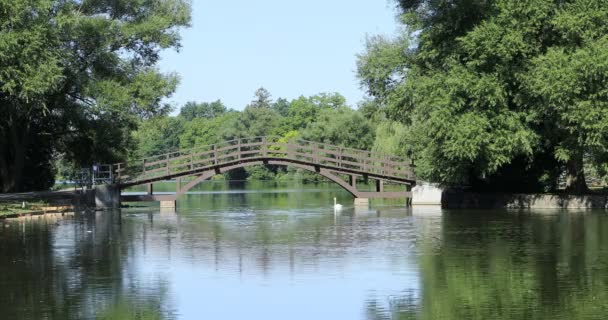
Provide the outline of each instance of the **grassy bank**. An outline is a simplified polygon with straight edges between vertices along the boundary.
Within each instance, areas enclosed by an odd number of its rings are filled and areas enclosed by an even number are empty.
[[[22,202],[12,202],[0,203],[0,218],[5,218],[3,217],[25,214],[42,211],[46,211],[49,207],[49,203],[40,201],[41,202],[26,202],[24,207]]]

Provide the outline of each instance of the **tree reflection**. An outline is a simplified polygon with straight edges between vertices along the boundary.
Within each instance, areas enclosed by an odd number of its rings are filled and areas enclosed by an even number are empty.
[[[319,207],[326,199],[307,200],[320,194],[270,194],[266,208],[247,207],[238,201],[250,202],[240,196],[220,196],[208,208],[167,213],[125,211],[121,216],[110,212],[81,215],[69,220],[14,221],[0,228],[0,307],[5,319],[164,319],[176,317],[174,300],[183,302],[185,296],[206,296],[208,305],[222,300],[214,294],[223,289],[248,292],[253,302],[263,304],[282,294],[305,298],[312,308],[327,299],[310,296],[346,284],[345,288],[332,292],[336,302],[360,304],[356,309],[369,319],[599,319],[608,313],[608,216],[601,214],[565,214],[546,216],[489,212],[457,212],[426,216],[403,210],[380,209],[358,212],[346,210],[340,217]],[[297,208],[290,211],[284,201],[316,201],[317,208]],[[260,284],[277,291],[265,296]],[[320,195],[331,199],[329,192]]]
[[[105,308],[97,313],[96,319],[101,320],[160,320],[165,318],[159,304],[146,303],[142,305],[132,301],[120,301]]]
[[[419,261],[422,287],[420,300],[417,305],[410,304],[411,297],[404,296],[401,303],[391,303],[387,310],[378,307],[377,300],[367,305],[368,319],[602,319],[608,312],[608,217],[602,214],[575,214],[571,212],[550,216],[540,216],[505,214],[500,216],[490,213],[468,214],[445,214],[443,220],[442,243],[438,246],[423,238],[419,245],[420,252]]]
[[[112,212],[86,213],[67,218],[42,217],[5,222],[0,228],[0,306],[3,319],[90,319],[98,317],[105,319],[162,319],[169,313],[164,305],[166,283],[161,280],[145,285],[147,291],[152,287],[155,294],[142,299],[144,285],[133,283],[132,276],[135,272],[127,262],[132,254],[132,232],[124,229],[131,227],[121,225],[120,215]]]

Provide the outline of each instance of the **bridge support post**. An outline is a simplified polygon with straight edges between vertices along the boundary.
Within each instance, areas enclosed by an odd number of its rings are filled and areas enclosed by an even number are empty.
[[[368,207],[369,205],[369,199],[367,198],[356,198],[355,197],[354,202],[355,207]]]
[[[356,188],[356,176],[352,175],[349,175],[349,185]]]
[[[94,197],[95,201],[95,207],[100,208],[120,208],[120,199],[121,195],[120,186],[116,185],[99,185],[95,187],[95,193]]]
[[[384,181],[382,180],[376,180],[376,192],[384,192]]]
[[[153,195],[153,183],[149,183],[145,186],[147,186],[147,194],[149,195]]]
[[[406,207],[408,207],[408,208],[412,206],[412,199],[413,199],[411,194],[412,189],[411,185],[406,185],[406,193],[407,191],[410,195],[410,196],[406,198]]]
[[[163,209],[175,209],[176,207],[176,200],[161,200],[160,203],[160,208]]]

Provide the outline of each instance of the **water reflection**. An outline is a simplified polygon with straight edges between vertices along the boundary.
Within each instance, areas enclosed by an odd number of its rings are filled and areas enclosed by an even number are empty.
[[[421,277],[421,300],[414,304],[411,293],[405,294],[387,309],[378,308],[373,303],[368,306],[368,319],[604,319],[608,311],[608,219],[604,212],[592,213],[555,212],[549,215],[522,213],[470,212],[452,212],[443,214],[442,229],[443,240],[438,244],[429,242],[427,238],[419,244],[420,254],[418,261]]]
[[[603,213],[555,213],[544,215],[508,212],[443,212],[437,208],[407,209],[374,202],[368,207],[347,206],[339,215],[334,215],[332,207],[334,195],[345,205],[352,199],[330,186],[313,186],[305,192],[287,192],[266,188],[264,193],[238,192],[186,196],[179,201],[177,211],[139,208],[120,212],[83,213],[64,219],[13,220],[0,227],[0,305],[3,319],[217,319],[488,319],[601,319],[608,312],[608,217]]]
[[[61,218],[53,217],[40,217],[6,221],[0,230],[0,256],[4,257],[0,265],[0,308],[4,319],[80,319],[107,318],[112,315],[131,313],[136,319],[158,319],[170,314],[170,308],[162,303],[167,282],[160,278],[150,281],[135,275],[139,272],[128,262],[133,253],[130,243],[131,226],[124,227],[119,214],[111,213],[81,213],[74,216]]]

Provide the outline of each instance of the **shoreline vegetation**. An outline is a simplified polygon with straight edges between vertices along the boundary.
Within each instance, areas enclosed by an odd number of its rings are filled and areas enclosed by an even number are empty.
[[[69,205],[54,205],[47,202],[25,202],[6,202],[0,203],[0,220],[18,218],[44,215],[51,214],[63,214],[75,211],[75,206],[71,204]]]
[[[590,186],[606,187],[608,180],[608,35],[608,9],[606,5],[534,1],[514,4],[512,0],[460,1],[446,7],[443,1],[394,1],[401,27],[394,36],[368,36],[363,52],[356,56],[356,76],[367,96],[359,102],[348,102],[340,93],[328,91],[291,98],[275,97],[264,86],[257,89],[248,105],[227,106],[221,101],[193,101],[178,105],[167,102],[179,86],[179,75],[159,72],[158,64],[162,50],[181,48],[180,31],[191,24],[191,5],[185,0],[150,1],[134,7],[124,0],[116,0],[112,7],[101,1],[82,6],[76,1],[16,1],[0,13],[0,21],[10,27],[0,29],[0,63],[3,69],[0,80],[0,193],[51,189],[56,180],[75,180],[82,175],[81,169],[100,164],[116,163],[245,137],[277,136],[287,140],[295,138],[401,156],[413,160],[417,179],[447,186],[468,186],[472,191],[535,194],[562,192],[573,195],[587,195]],[[261,166],[228,172],[227,179],[286,179],[300,175],[299,171],[272,166]],[[320,178],[303,175],[299,178],[313,182]],[[581,17],[598,17],[577,24]]]

